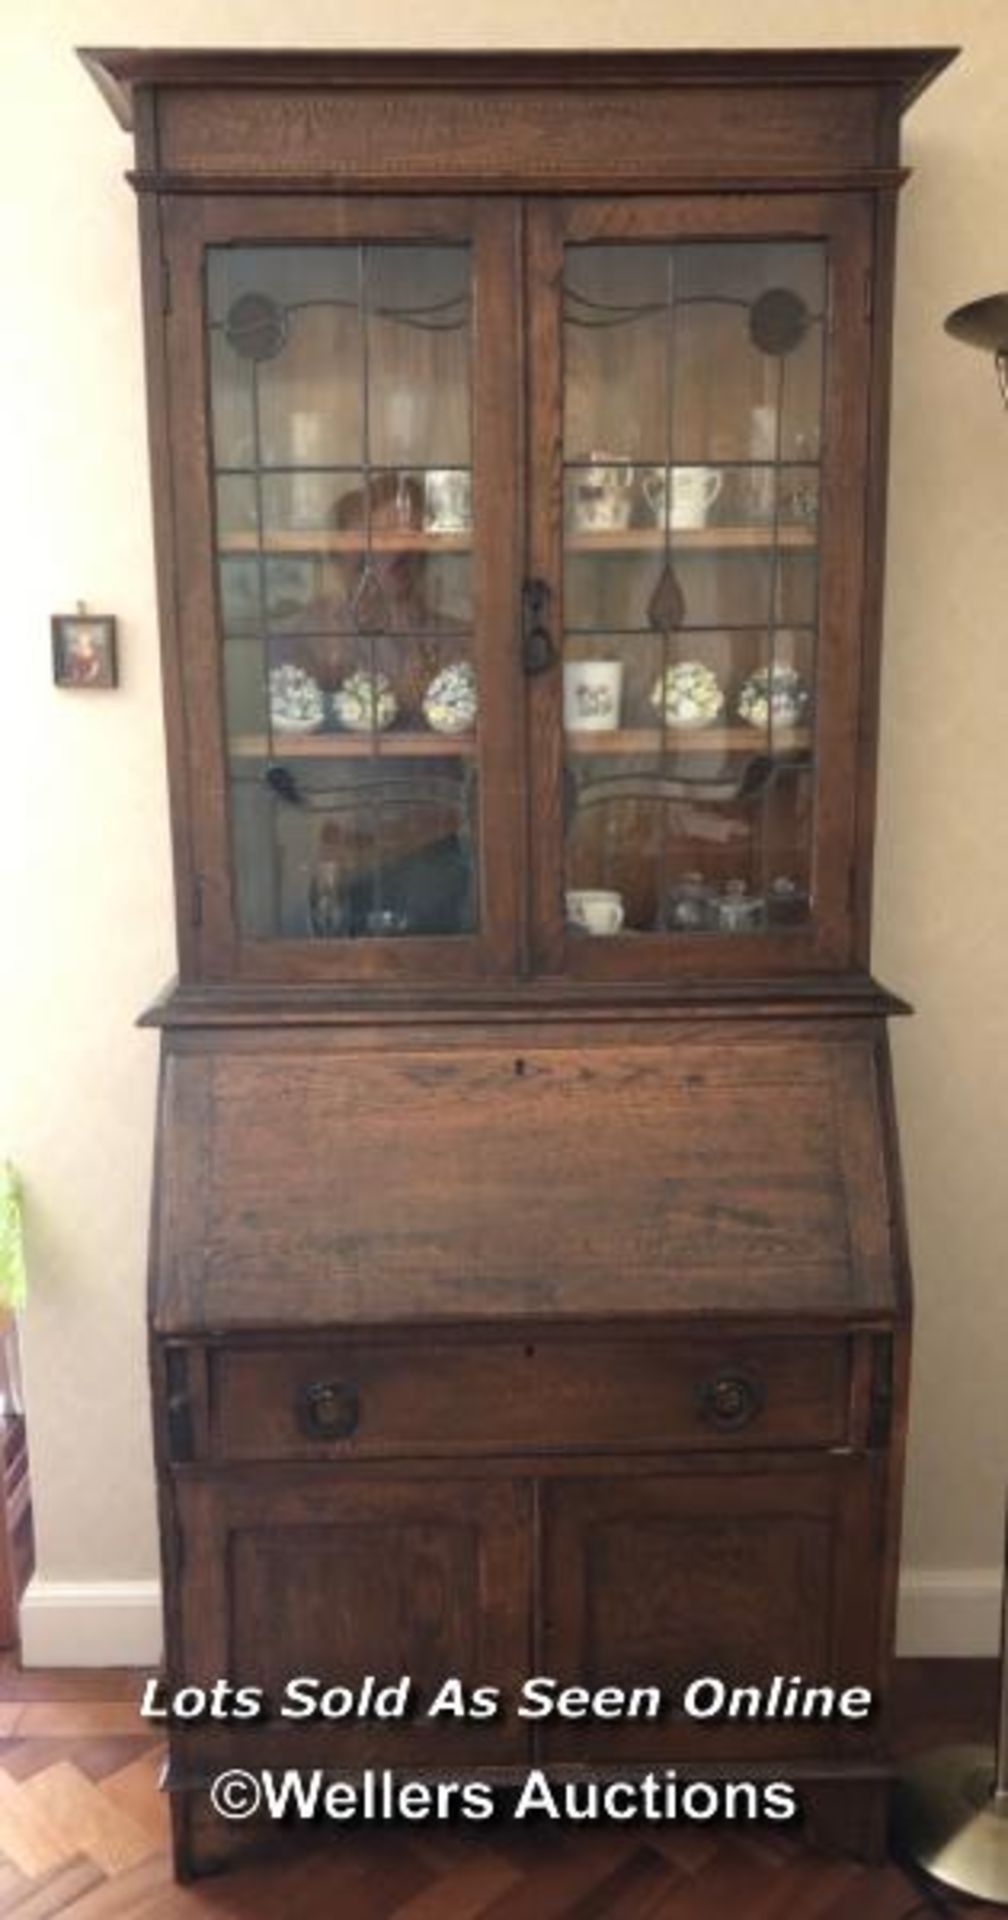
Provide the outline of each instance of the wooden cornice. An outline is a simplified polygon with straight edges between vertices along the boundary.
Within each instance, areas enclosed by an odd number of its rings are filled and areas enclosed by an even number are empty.
[[[82,48],[78,54],[123,128],[134,129],[133,94],[137,87],[226,89],[230,88],[452,90],[511,88],[553,90],[582,86],[616,90],[685,88],[701,86],[882,86],[894,92],[902,112],[956,57],[956,47],[883,47],[734,50],[534,51],[512,52],[462,51],[438,52],[164,48]]]

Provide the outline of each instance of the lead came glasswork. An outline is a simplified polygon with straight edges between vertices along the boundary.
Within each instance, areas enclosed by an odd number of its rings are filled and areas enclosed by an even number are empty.
[[[470,254],[467,246],[372,245],[211,247],[206,268],[218,583],[237,910],[244,933],[258,939],[341,939],[468,934],[479,925],[477,744],[479,699],[472,639],[471,571]]]
[[[564,285],[564,656],[585,674],[594,659],[622,667],[620,724],[602,734],[567,724],[567,890],[613,889],[626,905],[622,939],[653,932],[737,937],[806,924],[813,906],[812,804],[818,611],[818,520],[822,447],[827,260],[820,241],[572,245],[566,247]]]

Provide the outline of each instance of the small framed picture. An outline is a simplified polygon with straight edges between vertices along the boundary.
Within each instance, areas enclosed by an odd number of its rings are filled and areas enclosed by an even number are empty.
[[[54,684],[59,687],[77,689],[117,687],[118,682],[116,643],[116,622],[114,616],[75,614],[52,615],[51,623]]]

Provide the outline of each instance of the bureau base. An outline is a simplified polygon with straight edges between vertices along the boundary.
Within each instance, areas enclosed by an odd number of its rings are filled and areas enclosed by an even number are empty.
[[[492,1789],[495,1811],[491,1819],[478,1822],[397,1821],[392,1823],[271,1822],[257,1817],[230,1824],[213,1812],[206,1785],[170,1784],[174,1867],[179,1880],[197,1880],[242,1864],[295,1855],[308,1837],[334,1849],[367,1833],[372,1838],[388,1833],[391,1841],[413,1833],[421,1840],[444,1829],[478,1849],[482,1835],[490,1848],[503,1832],[524,1832],[530,1839],[560,1834],[575,1841],[578,1831],[598,1831],[598,1824],[555,1822],[542,1816],[515,1823],[515,1809],[527,1772],[489,1766],[473,1776]],[[798,1819],[783,1826],[772,1823],[733,1826],[720,1822],[610,1822],[610,1830],[646,1842],[649,1836],[674,1840],[675,1833],[723,1837],[729,1832],[757,1834],[762,1840],[799,1839],[815,1852],[849,1858],[874,1867],[885,1860],[892,1774],[888,1768],[822,1773],[802,1767],[777,1775],[792,1782],[799,1805]],[[718,1770],[691,1767],[680,1775],[683,1780],[760,1780],[760,1769]],[[558,1791],[565,1780],[609,1782],[615,1775],[591,1768],[554,1768],[547,1777]],[[618,1778],[624,1782],[649,1771],[643,1766],[621,1770]],[[419,1769],[408,1779],[433,1783],[439,1776]]]

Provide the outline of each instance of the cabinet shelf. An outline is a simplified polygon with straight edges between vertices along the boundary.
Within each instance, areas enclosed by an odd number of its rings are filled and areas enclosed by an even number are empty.
[[[774,757],[807,752],[811,749],[811,728],[775,729],[771,739],[759,729],[740,726],[675,730],[670,728],[663,734],[659,728],[620,729],[609,732],[566,731],[565,738],[568,755],[585,756],[659,754],[664,749],[666,757],[687,754],[756,756],[771,751]]]
[[[818,543],[815,528],[798,524],[781,524],[775,531],[771,525],[706,527],[671,531],[672,552],[761,552],[774,548],[812,552]],[[224,556],[252,555],[279,556],[318,553],[363,553],[368,547],[361,530],[312,530],[288,529],[265,533],[261,540],[254,529],[220,536],[217,551]],[[575,532],[565,535],[566,551],[576,553],[626,553],[663,551],[666,537],[662,528],[631,528],[604,532]],[[375,552],[466,553],[472,550],[472,532],[437,533],[414,529],[373,529],[369,548]]]
[[[230,742],[231,758],[270,758],[277,760],[332,758],[439,758],[472,756],[476,750],[475,735],[441,735],[432,731],[353,734],[324,733],[286,734],[277,731],[270,740],[266,734],[245,734],[234,736]]]
[[[812,552],[817,546],[816,528],[802,524],[780,524],[775,531],[771,524],[750,526],[720,526],[672,530],[669,544],[674,555],[684,552],[763,551],[778,548]],[[571,532],[565,535],[566,552],[626,553],[664,550],[665,534],[663,529],[655,527],[599,532]]]
[[[365,553],[369,545],[361,529],[339,530],[326,529],[312,530],[287,529],[263,534],[261,541],[255,529],[222,535],[218,541],[218,551],[222,556],[262,554],[268,556],[278,556],[321,553]],[[370,550],[376,552],[466,553],[472,550],[471,532],[437,533],[414,529],[381,528],[371,531]]]

